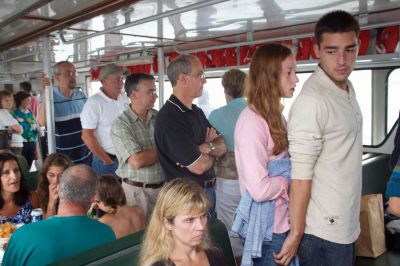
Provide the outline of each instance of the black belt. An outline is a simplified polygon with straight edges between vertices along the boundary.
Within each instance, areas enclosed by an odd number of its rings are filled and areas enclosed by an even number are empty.
[[[164,182],[150,184],[134,181],[127,178],[123,178],[123,182],[130,185],[143,188],[149,188],[156,189],[162,187],[164,184]]]
[[[216,178],[213,178],[213,179],[205,181],[203,181],[203,184],[204,188],[212,188],[214,187],[216,182]]]
[[[107,155],[113,160],[117,159],[116,155],[111,154],[106,152]]]

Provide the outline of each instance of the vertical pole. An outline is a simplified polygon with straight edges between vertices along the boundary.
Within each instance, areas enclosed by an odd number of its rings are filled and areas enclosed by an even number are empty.
[[[46,108],[46,117],[47,133],[48,149],[48,153],[50,154],[55,152],[55,137],[54,116],[53,93],[52,88],[46,86],[45,90]],[[50,78],[52,77],[51,68],[51,59],[50,55],[52,50],[50,46],[50,41],[49,37],[43,37],[43,67],[45,75]]]
[[[160,107],[160,110],[164,103],[164,54],[164,50],[162,46],[163,42],[162,40],[163,36],[163,23],[162,18],[157,20],[157,26],[159,42],[159,46],[160,45],[157,49],[158,63],[158,72],[159,92],[159,96],[158,94],[159,100],[159,109]],[[163,12],[162,7],[162,2],[163,1],[159,0],[157,2],[158,14],[160,14]]]
[[[164,50],[162,47],[158,47],[160,48],[157,48],[158,56],[158,72],[159,90],[159,108],[161,109],[165,101],[164,100],[165,95],[164,94]]]

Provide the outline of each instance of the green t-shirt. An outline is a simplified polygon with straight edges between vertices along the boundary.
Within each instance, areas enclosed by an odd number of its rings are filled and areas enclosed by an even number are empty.
[[[15,231],[12,236],[5,252],[2,264],[4,266],[27,265],[46,265],[57,261],[80,253],[105,243],[115,240],[115,235],[110,227],[93,219],[83,216],[71,216],[69,217],[54,217],[38,222],[25,225]]]

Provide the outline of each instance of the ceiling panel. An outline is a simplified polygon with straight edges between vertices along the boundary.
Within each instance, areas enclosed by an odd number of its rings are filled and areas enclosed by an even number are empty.
[[[18,19],[1,28],[0,41],[0,43],[7,42],[5,41],[11,40],[18,37],[19,36],[27,34],[34,31],[47,25],[50,25],[50,22],[46,21],[39,20],[23,19]]]
[[[45,17],[43,18],[60,19],[66,17],[80,10],[82,10],[99,3],[105,2],[101,0],[55,0],[29,13],[29,15],[34,16]]]
[[[1,22],[9,18],[14,16],[23,10],[30,6],[40,1],[38,0],[0,0],[0,22]]]
[[[172,45],[180,45],[179,48],[203,48],[207,46],[232,42],[245,41],[249,38],[258,39],[277,37],[283,37],[294,34],[311,33],[313,29],[313,23],[324,14],[329,11],[337,9],[343,9],[355,15],[368,14],[364,19],[369,23],[385,23],[393,21],[399,25],[400,17],[400,0],[300,0],[232,0],[165,17],[160,19],[132,26],[127,25],[157,15],[179,11],[180,8],[187,8],[197,4],[210,3],[211,0],[144,0],[140,1],[130,0],[55,0],[50,2],[43,0],[0,0],[0,23],[16,15],[23,10],[30,10],[26,14],[3,26],[0,30],[0,44],[3,48],[14,40],[22,39],[22,43],[33,41],[26,37],[57,23],[61,23],[68,19],[76,18],[86,12],[86,8],[115,3],[120,3],[118,8],[113,9],[105,15],[99,15],[75,24],[66,24],[62,26],[63,35],[69,44],[62,43],[58,30],[52,28],[46,34],[50,33],[54,44],[54,57],[56,61],[70,58],[74,55],[79,60],[92,57],[96,55],[114,55],[138,49],[150,49],[155,46],[162,45],[171,50]],[[28,45],[24,48],[14,47],[17,45],[8,45],[20,51],[31,51],[33,45]],[[99,34],[99,36],[85,39],[92,34]],[[105,30],[112,31],[106,34],[98,33]],[[28,8],[33,6],[41,6],[32,10]],[[389,9],[391,12],[382,12]],[[41,40],[35,37],[37,42]],[[117,27],[121,29],[112,30]]]

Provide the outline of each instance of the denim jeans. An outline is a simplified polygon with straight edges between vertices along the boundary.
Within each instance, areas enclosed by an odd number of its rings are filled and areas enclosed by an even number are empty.
[[[215,189],[212,187],[208,188],[207,186],[206,188],[204,188],[211,201],[211,206],[209,210],[210,217],[211,219],[216,218],[217,218],[216,207],[216,196]]]
[[[95,171],[97,176],[106,175],[106,174],[110,174],[118,178],[118,177],[115,172],[117,170],[118,166],[118,160],[116,159],[114,159],[112,164],[106,165],[105,165],[101,159],[96,156],[93,155],[92,163],[92,167]]]
[[[330,265],[350,266],[354,265],[355,261],[355,243],[347,244],[340,244],[331,242],[309,234],[304,234],[304,235],[300,244],[298,252],[299,261],[301,266],[317,266],[321,265],[332,266]]]
[[[272,254],[273,253],[278,254],[281,250],[283,244],[286,238],[286,233],[279,234],[273,233],[272,240],[268,242],[264,242],[262,246],[262,257],[253,259],[253,266],[272,266],[276,265],[275,260]]]

